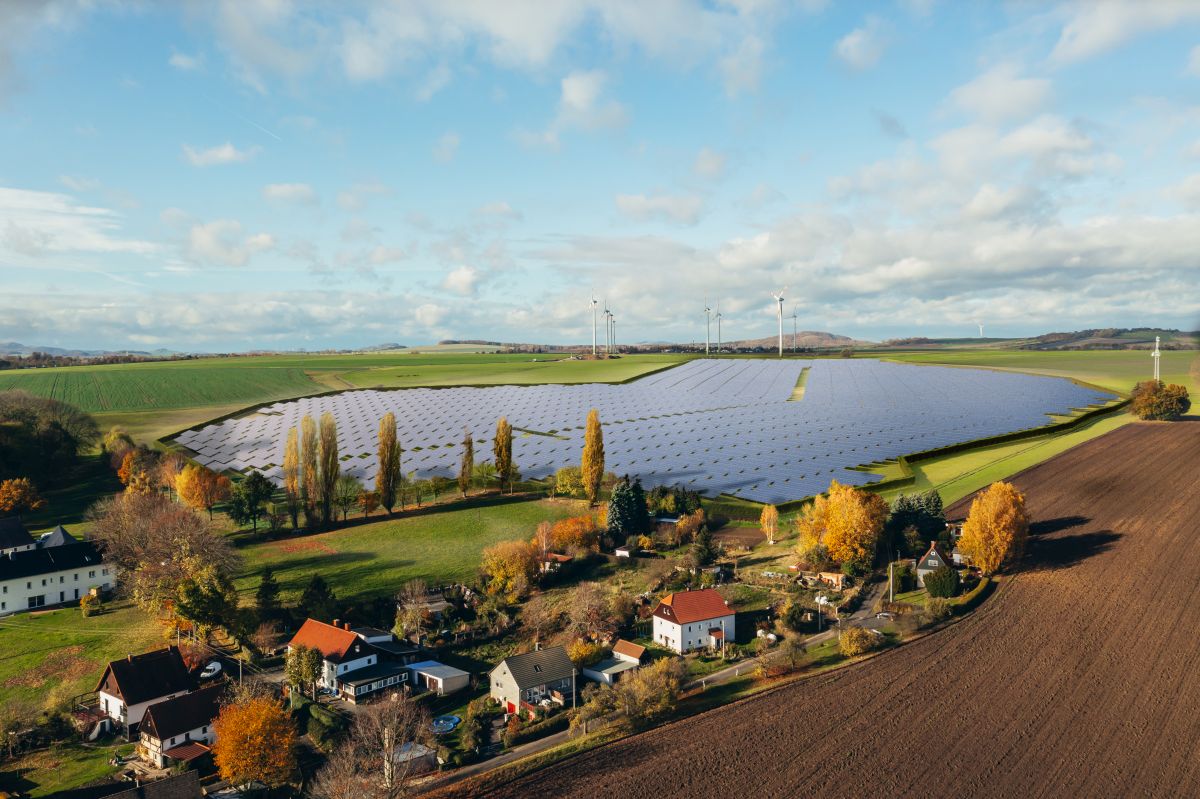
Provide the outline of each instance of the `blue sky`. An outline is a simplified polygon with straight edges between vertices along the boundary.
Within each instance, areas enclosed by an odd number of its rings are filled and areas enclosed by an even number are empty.
[[[921,335],[1014,335],[1101,326],[1195,327],[1200,313],[1200,2],[995,3],[918,0],[863,2],[543,0],[324,4],[270,0],[175,3],[33,0],[0,7],[0,340],[73,347],[226,350],[339,347],[458,338],[555,343],[590,340],[589,293],[608,299],[623,342],[703,339],[703,301],[720,299],[726,339],[767,336],[775,327],[770,292],[785,286],[800,326],[868,339]]]

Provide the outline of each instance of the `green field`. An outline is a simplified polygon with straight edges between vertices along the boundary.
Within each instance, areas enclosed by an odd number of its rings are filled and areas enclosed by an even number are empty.
[[[0,790],[28,796],[32,799],[57,796],[61,792],[110,781],[117,771],[108,761],[116,754],[126,757],[133,753],[135,745],[114,737],[91,744],[68,743],[49,749],[21,755],[14,760],[0,765]]]
[[[532,538],[538,523],[581,514],[586,510],[583,502],[556,500],[540,500],[458,509],[448,509],[381,520],[324,533],[267,542],[252,543],[241,549],[247,568],[236,586],[245,592],[255,589],[263,565],[272,566],[285,600],[296,600],[313,573],[320,573],[342,601],[394,594],[406,581],[419,577],[431,584],[472,580],[478,572],[481,550],[503,539]]]
[[[492,362],[496,356],[485,356],[467,361],[465,356],[457,356],[442,363],[415,366],[408,364],[350,371],[339,375],[342,380],[359,387],[401,388],[423,386],[488,385],[521,385],[555,383],[570,384],[601,382],[621,382],[686,360],[686,356],[668,355],[624,356],[620,359],[593,361],[546,360],[554,356],[523,356],[521,361]]]

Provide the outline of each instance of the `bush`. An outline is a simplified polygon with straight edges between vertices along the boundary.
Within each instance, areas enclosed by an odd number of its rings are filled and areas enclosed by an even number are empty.
[[[90,617],[99,613],[102,609],[102,602],[99,596],[88,593],[84,595],[79,601],[82,617]]]
[[[935,624],[945,620],[950,617],[952,608],[949,600],[941,597],[931,597],[925,604],[924,609],[921,616],[923,624],[927,626]]]
[[[1165,384],[1161,381],[1150,380],[1138,383],[1132,393],[1131,411],[1142,420],[1160,420],[1171,421],[1176,420],[1189,411],[1191,404],[1187,389],[1183,385]]]
[[[853,657],[867,653],[877,648],[880,639],[874,632],[858,626],[850,626],[839,635],[839,647],[842,654],[847,657]]]
[[[521,725],[514,732],[511,725],[504,733],[504,746],[511,748],[559,732],[568,728],[570,721],[570,713],[558,713],[543,721],[537,723]]]
[[[959,572],[950,566],[943,566],[925,575],[924,586],[930,597],[939,598],[948,598],[957,595],[960,583]]]
[[[951,601],[954,614],[961,615],[971,611],[981,603],[991,591],[995,584],[990,578],[984,577],[971,591]]]
[[[813,613],[811,609],[793,601],[789,606],[784,616],[784,623],[789,629],[799,632],[806,631],[811,625],[811,621],[805,621],[805,615]]]

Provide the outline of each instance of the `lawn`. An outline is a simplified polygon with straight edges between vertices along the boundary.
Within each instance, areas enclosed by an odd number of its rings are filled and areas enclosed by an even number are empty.
[[[109,603],[102,614],[85,619],[76,607],[31,614],[21,614],[0,618],[0,703],[27,701],[40,710],[48,700],[68,699],[93,689],[107,663],[131,653],[145,651],[163,643],[160,626],[130,602]]]
[[[284,599],[296,600],[313,573],[319,572],[341,600],[362,599],[393,594],[405,582],[419,577],[431,584],[470,580],[477,574],[482,549],[501,540],[532,537],[539,521],[553,521],[585,512],[584,503],[558,500],[523,500],[505,504],[444,510],[377,521],[319,534],[249,544],[241,549],[247,567],[236,585],[245,592],[254,590],[263,566],[273,567]]]
[[[70,474],[70,479],[64,488],[46,491],[43,496],[47,503],[39,510],[23,514],[25,525],[35,536],[41,532],[50,530],[59,524],[66,526],[69,532],[77,537],[88,528],[83,522],[86,511],[96,500],[105,495],[121,491],[123,487],[103,454],[82,455]]]
[[[107,763],[116,752],[125,757],[133,753],[134,745],[124,743],[114,738],[105,742],[87,745],[72,743],[19,756],[15,761],[0,765],[0,792],[5,790],[33,797],[52,797],[60,792],[106,781],[118,770]]]
[[[621,382],[685,361],[685,356],[667,355],[624,356],[618,359],[594,361],[574,361],[555,356],[524,356],[522,361],[498,360],[498,356],[481,356],[474,358],[463,356],[440,358],[440,362],[424,364],[417,368],[410,364],[345,372],[338,377],[355,386],[368,387],[401,388],[423,386],[561,384],[573,384],[599,382]]]

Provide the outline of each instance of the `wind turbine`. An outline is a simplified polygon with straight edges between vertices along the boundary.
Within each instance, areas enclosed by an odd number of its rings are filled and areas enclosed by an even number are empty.
[[[610,320],[611,327],[612,331],[612,337],[613,345],[614,349],[617,349],[616,336],[616,330],[615,315]]]
[[[979,337],[982,338],[984,337],[984,327],[983,323],[978,323],[979,331]]]
[[[794,355],[798,351],[797,344],[798,337],[797,332],[797,311],[794,306],[791,317],[793,320],[793,351]]]
[[[777,301],[778,335],[778,349],[779,357],[783,357],[783,316],[784,294],[786,287],[778,293],[770,295]]]
[[[707,299],[705,296],[704,309],[706,316],[706,335],[705,352],[707,356],[710,351],[711,319],[711,310],[707,303]]]
[[[603,309],[606,325],[606,356],[611,356],[612,352],[611,326],[610,321],[612,316],[611,312],[607,307],[607,302],[605,299]]]
[[[1160,382],[1160,364],[1161,354],[1159,346],[1160,337],[1156,335],[1155,344],[1155,348],[1152,354],[1154,369],[1154,382]]]
[[[722,342],[721,325],[722,315],[719,309],[719,299],[716,305],[716,318],[718,325],[718,347],[717,351],[719,355],[722,351]]]
[[[597,353],[597,332],[596,328],[597,322],[597,304],[598,302],[593,294],[591,299],[593,322],[593,330],[592,353],[593,357],[596,357]]]

